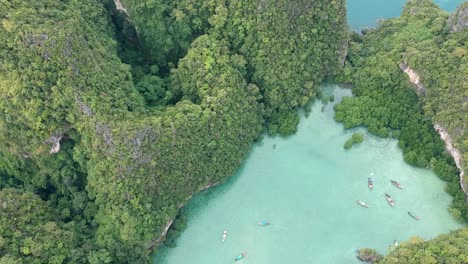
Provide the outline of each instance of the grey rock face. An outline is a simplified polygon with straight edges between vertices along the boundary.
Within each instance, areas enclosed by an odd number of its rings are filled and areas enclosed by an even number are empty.
[[[468,3],[462,3],[464,4],[460,5],[454,13],[452,13],[448,19],[447,23],[449,27],[451,32],[458,32],[463,30],[463,29],[468,27]]]

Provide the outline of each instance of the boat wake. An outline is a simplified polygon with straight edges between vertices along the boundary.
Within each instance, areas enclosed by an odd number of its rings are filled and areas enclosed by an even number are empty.
[[[281,226],[277,225],[272,225],[278,228],[285,229],[283,230],[288,230],[288,228],[286,227]]]

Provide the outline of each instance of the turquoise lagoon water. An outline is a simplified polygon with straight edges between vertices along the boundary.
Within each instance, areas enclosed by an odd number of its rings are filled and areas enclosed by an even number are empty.
[[[378,19],[385,19],[400,16],[402,9],[407,0],[347,0],[348,19],[348,23],[353,30],[359,30],[365,27],[374,27]],[[467,0],[434,0],[443,10],[451,11],[455,10],[458,5]]]
[[[297,134],[288,138],[265,138],[263,142],[254,146],[249,156],[236,174],[225,183],[198,195],[187,204],[188,226],[177,241],[177,247],[172,249],[162,248],[156,255],[154,264],[211,264],[234,263],[234,257],[245,251],[249,254],[240,263],[271,264],[290,264],[323,263],[338,264],[361,263],[355,258],[357,248],[371,247],[385,253],[394,240],[405,240],[413,236],[420,236],[427,239],[461,226],[451,218],[447,210],[451,197],[443,191],[445,184],[429,170],[414,168],[404,163],[396,140],[378,138],[366,133],[365,142],[345,151],[342,146],[354,131],[344,131],[343,126],[333,120],[333,107],[330,103],[321,112],[322,104],[317,101],[310,116],[301,120]],[[375,188],[371,192],[366,184],[370,173],[374,173]],[[390,207],[383,196],[386,192],[396,200],[396,207]],[[337,99],[350,94],[349,90],[337,88],[335,92]],[[407,187],[403,190],[398,189],[389,183],[393,178]],[[407,210],[416,213],[422,220],[417,221],[407,215]],[[356,204],[356,200],[366,201],[370,206],[366,209]],[[222,244],[221,239],[224,228],[228,230],[227,240]],[[271,222],[271,226],[258,226],[257,222],[264,220]]]

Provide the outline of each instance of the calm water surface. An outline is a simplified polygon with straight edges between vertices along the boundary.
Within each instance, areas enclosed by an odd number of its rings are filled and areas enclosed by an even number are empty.
[[[348,23],[352,29],[357,30],[361,29],[367,26],[370,27],[375,27],[377,19],[385,19],[400,16],[402,9],[407,0],[347,0],[348,18]],[[445,10],[450,11],[455,10],[458,5],[467,0],[435,0],[435,2]]]
[[[240,263],[271,264],[325,263],[338,264],[360,263],[355,256],[357,248],[372,247],[386,254],[389,245],[395,240],[405,240],[412,236],[419,236],[429,239],[441,233],[460,227],[446,211],[452,198],[443,191],[445,185],[430,170],[413,168],[403,162],[402,154],[395,140],[377,138],[366,133],[365,142],[346,151],[342,147],[353,131],[344,131],[342,125],[333,121],[333,107],[330,103],[321,112],[322,104],[317,102],[310,116],[301,120],[297,134],[288,138],[267,138],[260,144],[254,146],[249,156],[236,175],[226,183],[196,196],[188,205],[188,227],[177,241],[178,246],[173,249],[161,248],[156,255],[154,264],[211,264],[234,263],[234,257],[246,250],[248,256]],[[374,172],[375,189],[370,191],[367,186],[367,177]],[[396,202],[396,207],[390,207],[383,196],[388,192]],[[389,183],[393,178],[407,187],[401,191]],[[337,100],[350,91],[338,88],[335,91]],[[407,215],[407,211],[415,212],[422,219],[418,222]],[[369,205],[368,210],[356,204],[356,200],[366,201]],[[225,227],[229,234],[225,243],[220,242]],[[257,222],[264,220],[272,223],[266,227],[258,226]]]

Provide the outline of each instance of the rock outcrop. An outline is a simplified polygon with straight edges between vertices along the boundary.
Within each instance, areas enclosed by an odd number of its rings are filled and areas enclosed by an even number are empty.
[[[462,165],[462,156],[458,149],[454,148],[453,142],[450,136],[445,128],[439,124],[435,123],[434,127],[439,134],[441,138],[445,143],[445,147],[446,149],[451,155],[453,157],[457,167],[460,171],[460,183],[462,190],[466,193],[464,194],[468,194],[468,190],[465,185],[464,182],[464,171]]]
[[[454,147],[453,141],[447,131],[442,125],[435,123],[434,126],[435,129],[439,134],[442,140],[444,141],[446,150],[453,157],[457,167],[460,172],[460,185],[462,189],[467,196],[467,203],[468,201],[468,188],[465,184],[464,177],[463,161],[462,156],[458,149]],[[418,96],[424,96],[426,91],[425,86],[421,83],[421,79],[418,73],[411,68],[408,64],[404,63],[400,63],[399,66],[401,70],[407,74],[411,83],[415,86]]]
[[[148,244],[148,249],[152,249],[156,246],[158,246],[162,244],[170,228],[175,220],[175,219],[176,218],[172,219],[168,222],[163,230],[163,231],[158,237],[158,238],[150,242],[149,246]],[[218,182],[214,183],[211,183],[205,186],[193,194],[188,197],[185,201],[186,202],[188,202],[193,196],[195,194],[208,189],[212,187],[216,186],[220,183]],[[184,203],[180,205],[179,204],[178,209],[182,208],[185,204],[186,203]]]
[[[122,4],[120,0],[114,0],[115,5],[117,10],[123,11],[127,16],[129,15],[127,10]]]
[[[349,41],[347,40],[346,40],[338,51],[340,65],[343,66],[344,66],[346,59],[346,58],[348,54],[349,45]]]
[[[426,90],[425,86],[421,83],[421,79],[418,73],[411,68],[408,64],[404,63],[400,63],[399,66],[401,70],[405,72],[408,76],[410,80],[411,83],[415,85],[416,89],[416,94],[417,92],[418,96],[424,96],[426,92]]]
[[[448,19],[447,24],[451,32],[458,32],[463,30],[463,29],[468,27],[468,3],[463,3],[458,7],[456,11],[452,13]]]
[[[49,152],[50,154],[54,154],[59,152],[60,150],[60,142],[63,136],[64,135],[60,133],[56,133],[51,136],[51,137],[46,140],[46,143],[52,144],[52,146]]]

